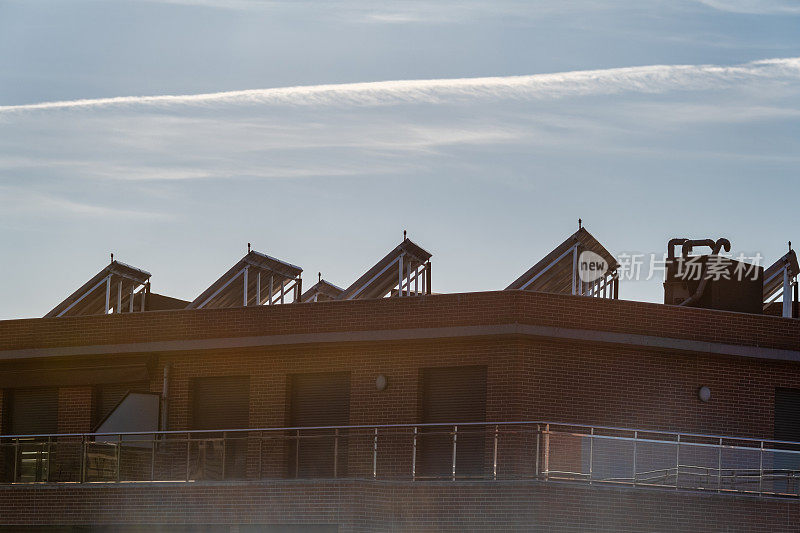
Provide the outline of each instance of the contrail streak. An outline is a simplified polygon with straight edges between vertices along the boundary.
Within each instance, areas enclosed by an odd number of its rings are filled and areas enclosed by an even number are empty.
[[[613,94],[623,92],[657,93],[672,90],[701,90],[723,87],[749,81],[772,80],[800,81],[800,57],[762,60],[731,66],[707,65],[658,65],[518,76],[448,79],[387,81],[243,90],[191,95],[134,96],[49,102],[22,105],[0,106],[0,113],[8,113],[41,110],[142,106],[151,107],[241,105],[348,106],[374,106],[407,103],[435,103],[482,98],[490,99],[505,98],[532,99],[558,98],[571,96]]]

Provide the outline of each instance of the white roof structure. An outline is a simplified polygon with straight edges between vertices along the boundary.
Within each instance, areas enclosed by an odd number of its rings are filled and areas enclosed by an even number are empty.
[[[302,268],[256,251],[250,251],[246,255],[191,302],[185,309],[221,308],[285,303],[290,297],[293,302],[299,301],[302,287]]]
[[[137,305],[139,299],[135,291],[142,289],[152,274],[148,272],[115,260],[111,256],[113,261],[44,316],[45,318],[54,317],[106,314],[112,311],[116,313],[141,311],[142,305]]]
[[[406,237],[402,242],[346,289],[337,299],[342,300],[380,298],[388,296],[397,296],[401,297],[414,295],[431,294],[430,262],[431,254]]]

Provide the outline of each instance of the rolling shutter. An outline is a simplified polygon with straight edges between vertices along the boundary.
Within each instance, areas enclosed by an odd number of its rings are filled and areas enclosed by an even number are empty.
[[[800,442],[800,389],[786,388],[775,388],[774,418],[774,439],[779,440]],[[784,471],[791,472],[797,470],[797,456],[793,453],[782,453],[778,452],[772,454],[772,467],[777,471]],[[796,481],[788,477],[783,479],[777,479],[772,482],[773,490],[793,494],[797,492]],[[796,450],[796,446],[776,444],[772,446],[777,450]]]
[[[419,439],[420,457],[418,472],[421,477],[448,477],[452,475],[453,425],[462,422],[484,422],[486,415],[486,366],[465,366],[422,369],[421,399],[422,423],[445,423],[449,425],[436,428],[425,429]],[[484,428],[463,426],[458,430],[456,452],[456,476],[480,476],[483,472],[485,441]]]
[[[774,436],[776,440],[782,440],[800,442],[800,389],[782,388],[775,388]]]
[[[250,376],[226,376],[220,377],[195,378],[192,384],[192,395],[193,429],[206,430],[240,429],[249,427],[250,388]],[[230,433],[225,436],[224,444],[212,441],[198,441],[196,450],[197,456],[196,478],[201,479],[240,479],[246,476],[247,433]],[[223,433],[211,433],[203,436],[208,439],[223,437]]]
[[[295,374],[290,377],[290,416],[289,424],[294,427],[333,426],[349,426],[350,416],[350,372],[337,372],[335,373],[319,373]],[[345,474],[347,451],[347,439],[346,432],[340,430],[338,439],[333,430],[307,430],[300,433],[306,437],[293,446],[290,453],[290,475],[297,477],[326,477],[341,476]],[[334,454],[336,454],[336,462],[334,465]]]
[[[10,390],[10,416],[8,422],[9,433],[17,435],[53,434],[58,432],[58,388],[23,388]],[[10,447],[6,448],[3,460],[6,474],[16,473],[18,477],[12,481],[34,482],[46,481],[48,477],[48,449],[45,438],[33,438],[29,439],[19,439],[19,448],[16,453]],[[16,455],[16,466],[13,464]]]
[[[201,430],[249,428],[249,405],[250,381],[248,376],[225,376],[219,377],[196,378],[193,382],[193,424],[192,429]]]
[[[12,391],[10,430],[10,434],[49,434],[58,432],[58,388],[33,388],[31,389],[16,389]]]

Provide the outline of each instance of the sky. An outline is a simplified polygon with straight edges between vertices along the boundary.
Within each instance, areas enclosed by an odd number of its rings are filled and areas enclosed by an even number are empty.
[[[346,287],[402,240],[402,232],[432,253],[434,292],[501,290],[576,230],[578,218],[614,255],[663,255],[670,237],[730,238],[735,254],[761,255],[766,266],[785,253],[789,239],[800,244],[798,185],[800,162],[800,3],[796,0],[679,0],[441,1],[83,0],[0,0],[0,319],[42,316],[114,258],[152,272],[153,291],[191,301],[245,254],[247,246],[303,267],[307,287],[320,273],[331,282]],[[621,298],[658,302],[664,295],[658,275],[620,283]]]

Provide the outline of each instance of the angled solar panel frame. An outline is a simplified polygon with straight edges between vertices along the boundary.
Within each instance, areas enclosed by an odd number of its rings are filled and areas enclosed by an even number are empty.
[[[152,275],[148,272],[119,261],[114,260],[45,315],[45,318],[55,317],[106,314],[112,310],[116,313],[131,312],[141,310],[137,304],[136,291],[144,286]]]
[[[388,296],[397,296],[401,297],[417,295],[430,294],[431,288],[431,270],[430,259],[432,255],[406,237],[402,242],[379,261],[352,284],[337,298],[341,300],[381,298]]]
[[[301,295],[300,300],[301,303],[311,303],[336,300],[344,291],[344,289],[321,278],[317,283]]]
[[[764,271],[763,293],[764,310],[772,303],[782,299],[783,303],[782,316],[791,318],[794,299],[792,292],[792,288],[797,286],[797,277],[800,273],[797,256],[794,250],[789,250],[789,252],[783,256]]]
[[[287,298],[297,302],[302,291],[301,268],[265,254],[252,250],[221,276],[188,305],[186,309],[219,308],[286,303]]]
[[[613,298],[618,296],[618,280],[617,271],[619,264],[606,248],[585,229],[582,227],[574,233],[508,286],[505,290],[519,290]],[[591,251],[603,258],[607,269],[595,281],[587,283],[582,281],[578,273],[578,260],[582,251]]]

